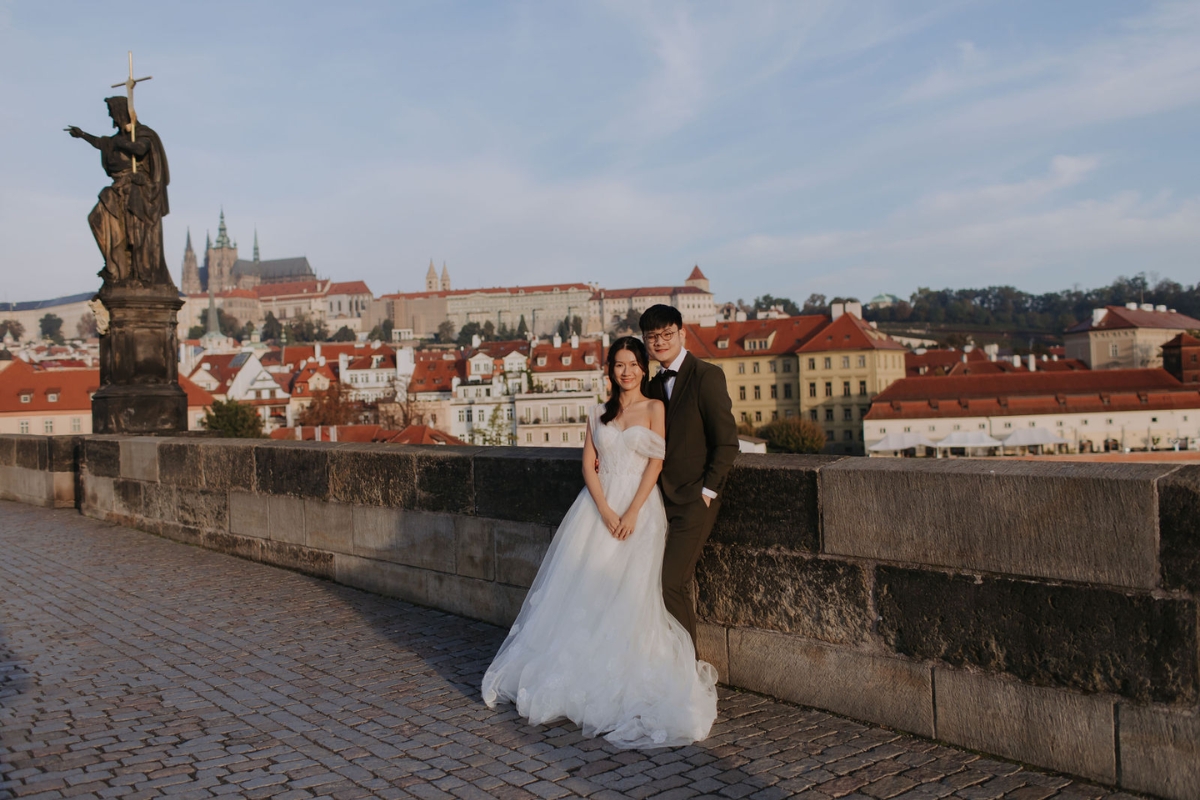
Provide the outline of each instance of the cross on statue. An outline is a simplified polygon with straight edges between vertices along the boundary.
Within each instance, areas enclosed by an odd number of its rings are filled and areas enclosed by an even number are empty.
[[[134,106],[134,89],[137,83],[152,79],[152,75],[140,78],[134,78],[133,68],[132,51],[128,51],[128,78],[123,82],[111,85],[111,88],[125,87],[127,91],[128,110],[130,118],[128,129],[131,141],[136,141],[136,131],[137,117]],[[137,157],[131,157],[133,174],[137,172]]]

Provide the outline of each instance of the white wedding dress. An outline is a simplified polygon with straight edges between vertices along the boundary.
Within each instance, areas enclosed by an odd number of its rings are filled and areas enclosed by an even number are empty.
[[[634,532],[624,542],[612,537],[587,489],[583,489],[559,526],[515,623],[483,679],[482,698],[493,709],[498,701],[515,702],[518,712],[535,725],[566,717],[580,725],[586,737],[601,735],[620,748],[647,748],[682,745],[706,738],[716,715],[716,669],[697,659],[691,639],[680,623],[666,609],[662,598],[661,571],[668,523],[657,486],[641,509]],[[664,438],[644,427],[621,428],[600,423],[601,405],[592,410],[592,436],[600,459],[600,481],[609,505],[621,514],[632,501],[649,458],[662,458],[665,452]]]

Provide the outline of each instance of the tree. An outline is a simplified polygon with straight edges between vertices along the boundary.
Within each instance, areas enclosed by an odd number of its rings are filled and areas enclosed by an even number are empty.
[[[456,342],[461,346],[471,346],[473,342],[473,337],[477,335],[483,338],[484,330],[482,326],[477,322],[468,322],[459,330]]]
[[[25,332],[24,326],[20,322],[10,319],[0,321],[0,340],[7,334],[11,334],[14,340],[19,341]]]
[[[218,331],[223,335],[236,340],[240,340],[247,335],[245,330],[237,318],[227,314],[222,308],[216,308]],[[203,308],[200,315],[200,324],[189,330],[189,338],[197,338],[207,332],[208,320],[208,308]],[[195,337],[190,336],[192,330],[200,328],[200,334]]]
[[[312,401],[297,417],[297,424],[304,426],[322,426],[351,424],[357,416],[357,409],[354,403],[350,400],[348,387],[339,382],[333,384],[327,389],[314,392]]]
[[[766,439],[770,452],[789,453],[821,453],[826,443],[826,433],[815,423],[796,417],[790,417],[772,422],[759,428],[756,433],[759,438]]]
[[[812,293],[805,302],[801,310],[801,314],[822,314],[826,312],[828,304],[825,295],[818,293]]]
[[[40,331],[43,338],[49,339],[55,343],[59,344],[63,344],[63,338],[61,332],[63,322],[61,318],[52,313],[48,313],[39,320]]]
[[[265,342],[270,341],[278,342],[282,335],[283,326],[273,313],[268,311],[264,321],[261,339]]]
[[[494,340],[496,335],[496,329],[494,324],[489,320],[484,322],[482,329],[482,338],[485,340]]]
[[[765,311],[777,306],[782,307],[784,313],[790,316],[795,316],[800,315],[801,310],[794,301],[785,297],[775,297],[769,294],[766,294],[755,299],[753,305],[754,311]]]
[[[292,319],[288,327],[288,339],[293,342],[310,342],[327,341],[329,337],[329,332],[323,320],[314,321],[306,313]]]
[[[392,334],[394,327],[393,319],[388,318],[376,325],[369,333],[368,338],[372,340],[387,342],[392,341]]]
[[[456,331],[454,323],[447,319],[440,323],[437,329],[436,338],[439,343],[450,343],[455,341],[455,333]]]
[[[330,341],[337,342],[352,342],[356,340],[356,334],[347,326],[342,326],[330,337]]]
[[[581,317],[575,314],[570,321],[570,331],[575,335],[582,335],[582,329],[583,323]]]
[[[640,330],[640,323],[641,313],[632,308],[628,310],[624,319],[618,323],[616,327],[617,331],[624,331],[636,333]]]
[[[88,311],[78,320],[76,328],[77,337],[81,339],[88,339],[98,335],[98,328],[94,312]]]
[[[497,405],[491,408],[490,416],[486,428],[473,430],[473,440],[481,445],[492,446],[503,446],[512,444],[511,426],[506,419],[506,408]]]
[[[263,420],[253,406],[232,400],[225,401],[215,400],[205,412],[204,427],[209,430],[220,432],[223,436],[231,438],[263,438]]]
[[[519,320],[516,331],[516,338],[523,339],[528,336],[529,330],[525,317],[522,313]]]

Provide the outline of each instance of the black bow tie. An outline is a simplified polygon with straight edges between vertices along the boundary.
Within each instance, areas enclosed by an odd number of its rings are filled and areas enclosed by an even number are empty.
[[[676,370],[668,369],[663,369],[658,372],[657,377],[663,380],[666,380],[677,376],[678,372]]]

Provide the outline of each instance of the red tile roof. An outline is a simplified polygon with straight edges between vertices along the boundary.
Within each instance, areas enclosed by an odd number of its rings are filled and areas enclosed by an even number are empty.
[[[704,293],[704,290],[694,286],[661,286],[657,287],[646,287],[623,289],[605,289],[593,293],[591,299],[595,300],[604,299],[625,299],[648,296],[666,296],[686,294],[695,294]]]
[[[302,281],[262,284],[254,288],[256,296],[261,299],[267,297],[324,295],[327,291],[330,281]]]
[[[707,280],[706,276],[702,272],[697,264],[693,269],[686,280]]]
[[[940,417],[994,416],[1186,408],[1200,408],[1200,390],[1186,387],[1163,369],[1130,369],[1124,370],[1036,372],[903,379],[888,387],[876,397],[865,419],[871,420]]]
[[[499,287],[424,292],[404,293],[398,293],[383,295],[383,299],[412,299],[462,296],[474,294],[510,294],[514,295],[538,293],[551,293],[556,289],[561,292],[570,290],[591,291],[592,286],[582,283],[567,283],[529,286]]]
[[[370,295],[371,291],[363,281],[359,280],[357,281],[339,282],[331,283],[327,290],[327,294],[334,295],[366,294]]]
[[[852,314],[843,313],[797,348],[795,352],[816,352],[846,350],[887,350],[906,351],[905,347]]]
[[[552,343],[539,343],[533,347],[530,356],[529,370],[533,373],[574,372],[603,369],[606,355],[602,343],[598,340],[580,341],[578,348],[572,348],[570,342],[565,342],[559,347],[554,347]],[[593,358],[593,363],[589,364],[584,359],[590,354]],[[542,366],[538,364],[540,358],[545,358],[546,363]],[[568,357],[570,363],[563,363]]]
[[[822,315],[805,315],[778,319],[750,320],[739,322],[721,322],[714,326],[685,325],[687,349],[700,358],[707,359],[749,356],[779,355],[795,352],[798,347],[829,322],[829,317]],[[760,341],[767,338],[771,341],[766,349],[745,349],[747,340]],[[724,341],[725,347],[719,346]]]
[[[1200,346],[1200,338],[1195,337],[1185,333],[1180,333],[1164,344],[1162,347],[1189,347]]]
[[[467,446],[467,443],[447,433],[432,427],[424,425],[410,425],[387,441],[394,444]]]
[[[1093,324],[1092,320],[1088,319],[1068,329],[1068,333],[1084,332],[1090,330],[1141,328],[1190,329],[1200,329],[1200,321],[1184,314],[1171,311],[1150,311],[1111,305],[1105,307],[1105,314],[1098,324]]]
[[[408,385],[408,393],[433,392],[447,392],[452,390],[452,380],[456,377],[464,381],[466,377],[466,363],[464,358],[456,358],[451,360],[439,359],[422,359],[415,362],[413,374]]]
[[[0,390],[0,413],[91,412],[91,395],[100,388],[99,368],[82,369],[42,370],[17,358],[3,373],[3,381]],[[181,375],[178,382],[188,396],[188,408],[201,408],[212,404],[213,396]],[[29,402],[20,402],[23,394],[29,396]],[[52,401],[48,398],[55,393],[58,399]]]

